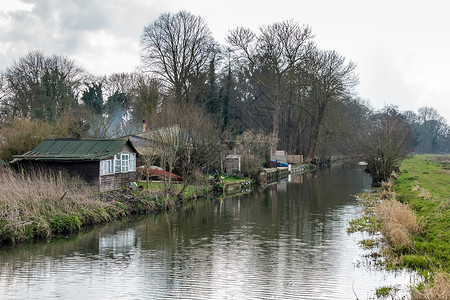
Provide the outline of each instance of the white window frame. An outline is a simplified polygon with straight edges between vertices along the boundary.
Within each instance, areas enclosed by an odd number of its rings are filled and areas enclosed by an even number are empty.
[[[120,173],[121,171],[121,154],[119,153],[115,155],[114,162],[114,172],[116,173]]]
[[[121,154],[121,172],[124,173],[129,171],[129,154]]]
[[[131,153],[129,159],[129,171],[136,171],[136,153]]]
[[[123,173],[136,171],[136,153],[119,153],[115,155],[114,160],[114,172],[117,173]]]
[[[105,175],[114,174],[114,163],[113,159],[108,159],[110,160],[101,160],[100,163],[100,175]]]

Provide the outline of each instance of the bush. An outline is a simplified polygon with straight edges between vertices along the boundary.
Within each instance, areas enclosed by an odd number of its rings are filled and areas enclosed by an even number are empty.
[[[6,161],[10,161],[14,155],[20,155],[31,150],[39,144],[43,139],[51,136],[52,132],[52,128],[48,123],[38,120],[30,120],[26,118],[14,118],[10,124],[1,128],[0,141],[1,139],[3,143],[0,149],[0,158]]]
[[[241,171],[243,175],[251,179],[255,184],[259,184],[259,177],[263,169],[262,165],[261,160],[254,156],[249,155],[245,155],[241,157]]]

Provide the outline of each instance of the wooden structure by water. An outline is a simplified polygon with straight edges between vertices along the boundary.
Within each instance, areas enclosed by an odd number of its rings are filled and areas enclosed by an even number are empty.
[[[279,167],[275,168],[265,168],[263,173],[261,173],[260,178],[260,179],[263,184],[267,184],[279,181],[280,180],[288,177],[289,173],[289,168],[287,167]]]
[[[291,175],[295,175],[304,173],[305,172],[304,167],[304,165],[299,165],[301,166],[293,167],[291,168],[290,173]]]
[[[252,182],[247,180],[243,180],[243,181],[232,183],[225,184],[224,187],[223,194],[226,196],[240,194],[248,192],[250,192],[252,188]]]

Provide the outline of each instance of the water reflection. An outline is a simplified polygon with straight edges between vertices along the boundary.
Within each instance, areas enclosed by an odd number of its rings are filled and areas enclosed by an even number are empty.
[[[0,295],[4,295],[6,299],[79,298],[123,298],[127,299],[146,298],[164,299],[171,298],[194,299],[293,299],[355,299],[353,289],[360,299],[369,299],[377,287],[393,283],[405,284],[410,281],[407,273],[396,274],[378,271],[370,266],[358,267],[364,252],[356,245],[362,235],[346,235],[347,224],[360,210],[354,194],[369,188],[372,180],[359,170],[350,170],[339,166],[319,173],[296,176],[291,180],[248,195],[223,200],[198,202],[194,208],[167,214],[148,217],[128,223],[122,222],[96,228],[71,240],[0,250]]]

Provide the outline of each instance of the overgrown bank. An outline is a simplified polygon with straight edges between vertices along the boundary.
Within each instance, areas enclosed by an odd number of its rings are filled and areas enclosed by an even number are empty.
[[[388,268],[411,268],[423,276],[424,282],[415,287],[412,292],[413,299],[450,299],[450,191],[449,187],[450,179],[450,156],[430,156],[422,155],[408,158],[402,162],[399,176],[395,175],[373,194],[362,196],[366,199],[367,206],[363,217],[351,222],[349,231],[358,230],[366,230],[370,232],[382,232],[382,240],[374,238],[362,241],[361,244],[368,248],[382,244],[383,265]]]
[[[177,207],[180,203],[174,195],[160,193],[156,191],[135,193],[128,191],[100,194],[81,182],[70,178],[63,178],[47,173],[38,172],[24,176],[20,174],[16,174],[8,169],[3,169],[0,173],[0,244],[11,244],[20,243],[37,239],[49,239],[53,237],[78,232],[83,226],[108,222],[135,214],[157,213]],[[202,189],[186,189],[184,198],[194,198],[206,192]]]

